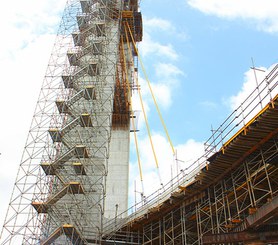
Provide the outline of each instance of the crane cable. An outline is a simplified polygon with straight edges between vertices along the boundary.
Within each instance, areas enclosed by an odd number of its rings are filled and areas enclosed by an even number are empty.
[[[134,116],[132,106],[132,101],[130,98],[131,93],[130,84],[128,79],[129,77],[127,71],[125,53],[123,41],[123,37],[121,35],[121,45],[123,58],[124,66],[124,73],[126,76],[126,80],[128,91],[128,98],[132,114],[131,113],[131,118],[133,130],[135,143],[137,156],[138,163],[140,176],[141,186],[142,184],[142,196],[144,196],[144,191],[143,178],[141,162],[140,157],[138,143],[137,136],[135,128]]]
[[[161,113],[155,98],[151,85],[149,80],[145,69],[141,58],[138,51],[137,47],[136,47],[134,39],[131,31],[130,28],[129,24],[126,22],[128,28],[132,41],[134,48],[138,56],[139,61],[143,72],[145,77],[150,91],[155,105],[157,111],[161,122],[163,126],[165,132],[168,140],[170,144],[173,154],[174,156],[175,154],[175,150],[171,140],[167,129]]]
[[[141,107],[143,112],[145,122],[148,134],[148,135],[152,150],[155,162],[158,173],[159,180],[161,185],[163,186],[162,180],[160,174],[158,161],[154,147],[151,134],[149,125],[147,116],[145,110],[144,106],[141,92],[139,88],[138,78],[136,76],[136,84],[138,88],[138,92],[140,100]],[[127,24],[123,27],[125,27],[125,33],[127,40],[127,42],[129,50],[130,55],[132,58],[132,54],[129,42],[129,37],[126,29],[126,25],[127,25],[129,29],[129,26],[127,22],[124,22]],[[133,44],[134,46],[134,41],[132,33],[130,31],[130,35],[132,39]],[[138,55],[138,51],[136,48],[136,52]],[[133,63],[133,58],[132,61]]]

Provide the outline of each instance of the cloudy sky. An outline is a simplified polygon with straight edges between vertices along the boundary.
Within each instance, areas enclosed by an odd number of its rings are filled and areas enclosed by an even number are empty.
[[[174,146],[178,153],[179,167],[184,168],[198,157],[203,151],[203,143],[211,134],[211,127],[216,128],[256,85],[253,72],[250,68],[253,60],[256,67],[266,69],[277,62],[278,12],[274,0],[142,0],[141,7],[144,23],[144,36],[139,48],[143,62]],[[1,127],[0,154],[0,225],[2,225],[20,160],[43,78],[49,58],[65,0],[24,0],[5,1],[5,6],[2,10],[0,24],[2,33],[0,41],[1,82],[0,97]],[[161,181],[165,183],[171,172],[175,172],[172,152],[159,121],[149,92],[147,88],[146,77],[140,72],[141,86],[159,164],[159,175],[156,168],[145,131],[142,112],[139,123],[140,131],[138,135],[139,139],[140,153],[143,166],[143,180],[145,192],[150,194],[160,183],[158,176],[161,175]],[[131,181],[130,196],[134,195],[134,180],[136,180],[136,190],[141,191],[138,169],[133,149],[131,149],[131,161],[130,170]]]

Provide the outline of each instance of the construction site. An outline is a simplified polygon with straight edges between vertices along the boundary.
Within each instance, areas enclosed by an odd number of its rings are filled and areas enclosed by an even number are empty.
[[[135,90],[140,96],[143,117],[147,121],[138,78],[141,60],[137,44],[143,40],[143,21],[138,0],[68,0],[62,18],[34,114],[0,237],[0,245],[36,244],[47,245],[53,244],[62,245],[66,244],[79,245],[91,244],[142,245],[261,244],[278,244],[278,64],[273,66],[250,94],[232,114],[216,129],[205,143],[205,153],[151,195],[138,201],[130,208],[129,203],[130,134],[134,138],[137,152],[137,115],[133,108],[132,96]],[[148,84],[174,155],[175,151],[165,126],[149,82]],[[146,122],[147,132],[149,127]]]

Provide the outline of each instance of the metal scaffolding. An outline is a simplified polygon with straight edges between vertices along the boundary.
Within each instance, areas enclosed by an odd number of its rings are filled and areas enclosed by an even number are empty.
[[[137,50],[130,40],[142,41],[142,22],[137,0],[68,0],[41,90],[28,136],[1,236],[1,244],[160,244],[168,245],[191,244],[219,244],[278,243],[277,223],[278,199],[278,99],[277,90],[278,64],[273,68],[245,101],[225,121],[205,144],[206,150],[205,154],[156,192],[131,208],[132,212],[127,209],[127,202],[130,117],[133,117],[131,105],[131,89],[136,85],[132,82],[137,73],[136,60]]]
[[[138,11],[138,1],[102,0],[68,0],[47,69],[24,150],[13,192],[1,235],[1,244],[79,244],[98,243],[101,239],[103,222],[111,219],[109,208],[118,205],[121,212],[127,208],[127,177],[119,188],[126,189],[125,197],[116,202],[117,196],[110,192],[117,171],[123,171],[123,175],[128,176],[128,153],[124,159],[125,166],[111,169],[111,165],[116,157],[111,156],[110,151],[111,142],[115,145],[118,139],[113,130],[124,129],[126,137],[122,139],[125,143],[122,149],[129,149],[129,117],[130,109],[127,105],[131,95],[123,91],[126,86],[127,76],[131,82],[135,72],[132,67],[128,67],[125,75],[121,63],[119,53],[123,31],[123,20],[129,20],[133,25],[133,34],[137,36],[137,42],[142,39],[141,15]],[[107,202],[106,196],[111,197]]]
[[[236,168],[219,181],[205,189],[196,189],[192,186],[188,186],[187,189],[179,193],[179,195],[173,195],[156,209],[148,209],[142,217],[127,220],[121,227],[116,229],[104,238],[107,243],[112,242],[117,242],[114,244],[122,244],[118,241],[123,241],[127,244],[151,244],[156,245],[165,244],[169,245],[218,244],[276,244],[278,240],[277,223],[278,219],[277,215],[278,205],[278,168],[277,164],[278,148],[278,138],[276,137],[268,141],[249,156]],[[197,196],[197,192],[201,192],[202,196]]]
[[[102,240],[112,243],[121,244],[119,240],[128,244],[178,245],[209,244],[278,244],[278,238],[278,212],[278,98],[277,89],[278,65],[275,65],[258,86],[261,92],[257,93],[257,88],[250,95],[220,127],[208,141],[206,145],[208,152],[176,177],[161,190],[148,197],[146,202],[139,208],[135,206],[132,214],[121,223],[107,223],[104,227],[105,234]],[[240,124],[241,127],[236,133],[234,129]]]

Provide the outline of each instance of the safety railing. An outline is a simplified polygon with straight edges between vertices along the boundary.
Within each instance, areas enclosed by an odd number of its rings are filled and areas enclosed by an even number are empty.
[[[212,135],[205,143],[205,154],[199,158],[188,167],[184,169],[176,176],[166,184],[150,195],[134,205],[124,212],[115,217],[115,219],[111,220],[104,224],[103,233],[113,236],[114,233],[124,225],[137,219],[143,216],[153,208],[157,208],[166,200],[171,197],[172,193],[178,190],[180,185],[184,187],[190,184],[194,181],[197,174],[206,166],[208,158],[216,152],[220,150],[228,144],[237,134],[240,130],[249,125],[256,117],[258,111],[262,111],[265,106],[278,94],[278,64],[276,64],[267,74],[263,80],[257,84],[256,88],[249,95],[241,104],[238,108],[234,110],[222,124],[214,131]],[[125,216],[129,213],[128,217]]]
[[[104,234],[109,234],[114,231],[115,231],[121,227],[125,224],[142,216],[146,213],[153,208],[158,207],[162,203],[168,199],[174,191],[178,190],[179,186],[185,187],[186,186],[193,182],[197,174],[200,170],[206,166],[206,158],[203,156],[197,160],[178,174],[166,184],[159,188],[159,189],[135,204],[126,211],[122,213],[115,217],[115,219],[108,221],[104,226],[103,230]],[[127,218],[126,216],[127,212],[129,214]]]
[[[232,139],[236,137],[240,131],[251,124],[255,118],[256,114],[262,110],[276,95],[278,91],[278,82],[277,78],[278,74],[278,64],[276,64],[266,75],[262,81],[258,82],[256,87],[242,103],[237,107],[217,129],[213,131],[211,136],[205,143],[205,148],[206,156],[209,156],[218,151],[220,148],[225,147],[230,143]]]

